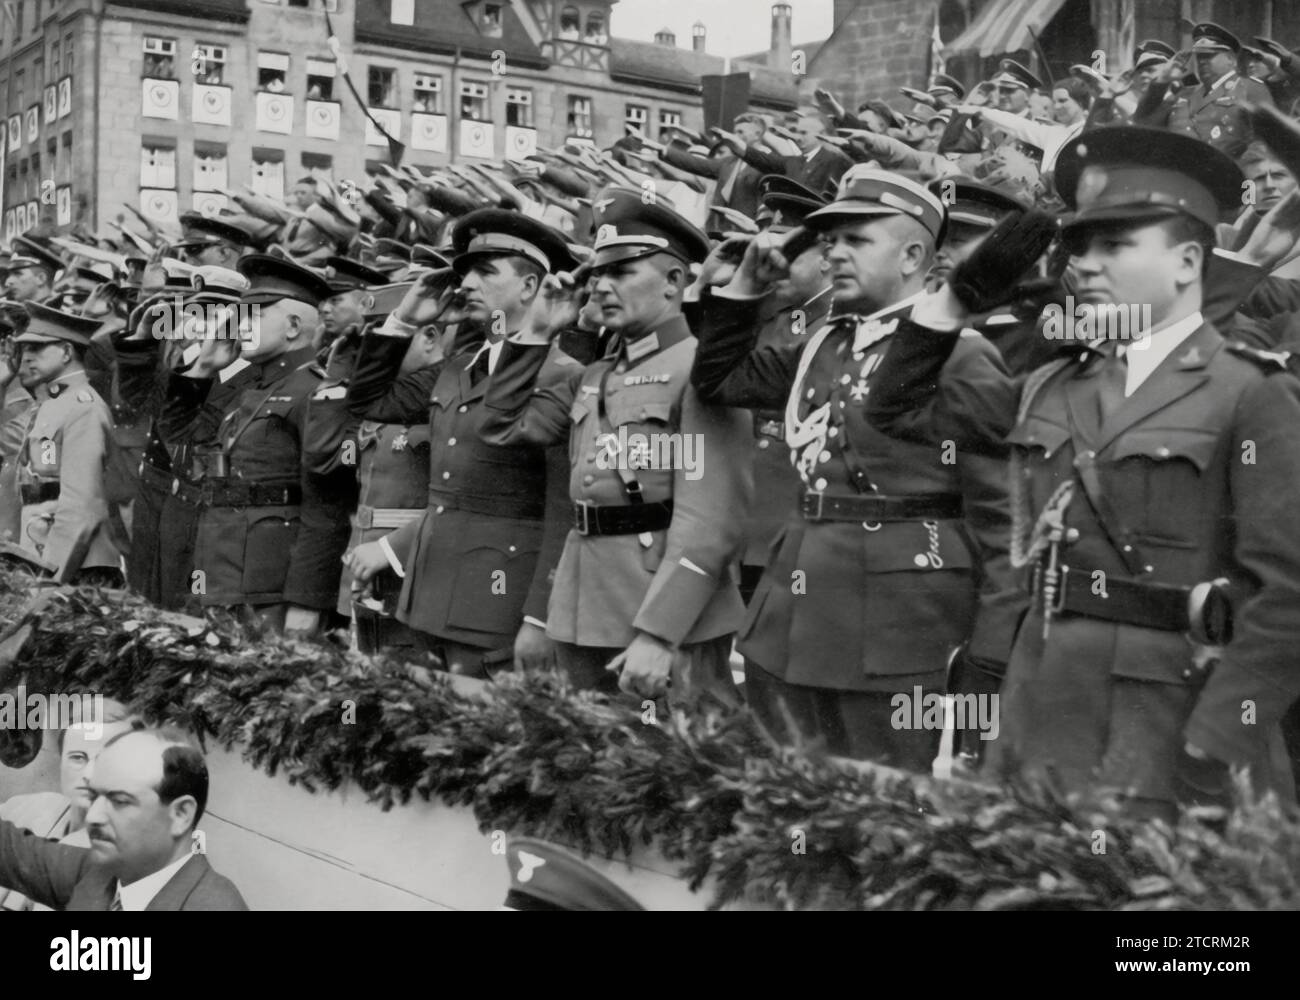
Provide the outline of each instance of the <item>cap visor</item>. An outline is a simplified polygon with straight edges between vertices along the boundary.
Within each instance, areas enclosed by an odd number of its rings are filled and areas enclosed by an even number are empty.
[[[37,334],[29,333],[24,333],[13,338],[13,343],[30,343],[49,344],[61,342],[61,338],[53,337],[48,337]]]
[[[1074,232],[1087,227],[1128,223],[1135,227],[1179,214],[1179,210],[1171,206],[1163,206],[1145,204],[1089,209],[1076,213],[1061,226],[1062,233]]]
[[[882,205],[859,202],[842,202],[831,204],[808,215],[803,223],[807,228],[820,231],[847,222],[876,217],[894,216],[906,214],[899,210]]]
[[[640,259],[662,252],[671,252],[665,248],[640,244],[630,244],[604,248],[596,251],[595,256],[591,264],[592,268],[599,268],[618,263]]]

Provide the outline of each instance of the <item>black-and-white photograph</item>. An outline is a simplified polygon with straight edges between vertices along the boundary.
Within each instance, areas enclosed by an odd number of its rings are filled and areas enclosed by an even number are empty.
[[[1224,912],[1300,908],[1300,5],[1271,0],[4,0],[0,29],[0,911],[1194,911],[1218,913],[1206,935],[1114,936],[1089,959],[1112,973],[1249,974],[1252,944]],[[150,977],[150,953],[57,919],[41,968]]]

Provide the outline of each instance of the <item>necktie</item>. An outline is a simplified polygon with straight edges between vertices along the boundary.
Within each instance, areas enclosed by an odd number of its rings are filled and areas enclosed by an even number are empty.
[[[1123,404],[1126,398],[1127,364],[1125,345],[1119,343],[1107,355],[1098,376],[1098,403],[1100,420],[1103,425]]]
[[[120,887],[115,889],[114,897],[110,907],[110,911],[122,911],[123,907],[121,899]]]

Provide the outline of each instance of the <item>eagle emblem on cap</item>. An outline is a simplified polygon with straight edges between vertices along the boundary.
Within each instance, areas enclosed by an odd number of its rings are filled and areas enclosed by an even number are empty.
[[[1102,195],[1108,185],[1108,175],[1105,169],[1096,165],[1089,165],[1081,172],[1076,191],[1076,203],[1082,207],[1092,204]]]
[[[194,274],[191,279],[192,288],[197,292],[202,292],[205,287],[205,280],[200,274]]]
[[[521,866],[517,879],[521,883],[527,883],[531,881],[535,870],[547,863],[544,858],[520,850],[518,856]]]
[[[601,243],[618,238],[618,232],[615,225],[607,223],[599,227],[596,237],[596,242]]]

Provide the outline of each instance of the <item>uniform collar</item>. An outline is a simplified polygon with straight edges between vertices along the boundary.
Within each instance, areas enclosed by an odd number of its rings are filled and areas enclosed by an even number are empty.
[[[644,359],[666,350],[687,339],[692,336],[689,325],[685,317],[679,314],[667,320],[658,326],[651,332],[630,342],[620,337],[617,342],[617,347],[611,352],[626,360],[629,366],[638,364]],[[654,345],[647,349],[647,341]]]
[[[45,391],[49,398],[56,398],[65,392],[88,384],[88,378],[84,369],[63,375],[44,384]]]
[[[262,363],[259,367],[257,377],[258,385],[265,386],[284,378],[288,374],[314,358],[314,350],[310,345],[284,354]]]
[[[1210,93],[1229,82],[1238,74],[1235,70],[1230,70],[1216,80],[1207,88],[1206,93]]]

